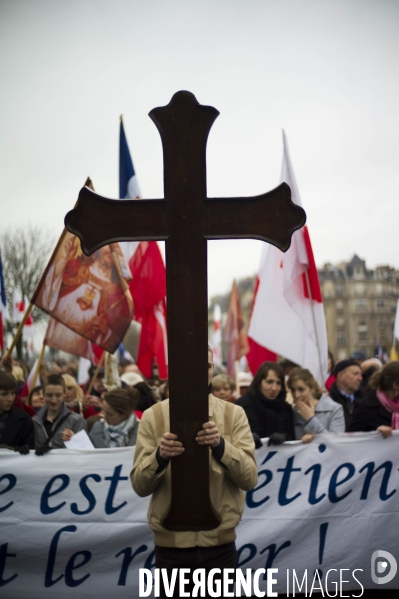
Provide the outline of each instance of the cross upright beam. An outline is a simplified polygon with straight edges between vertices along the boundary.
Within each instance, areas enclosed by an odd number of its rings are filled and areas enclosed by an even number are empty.
[[[196,434],[208,419],[207,342],[208,338],[207,315],[207,239],[254,238],[272,243],[284,251],[289,247],[292,233],[304,225],[306,217],[302,208],[292,203],[290,189],[284,182],[273,191],[251,198],[206,198],[206,144],[211,126],[219,113],[214,107],[200,105],[192,93],[183,91],[175,94],[169,105],[152,110],[149,115],[157,127],[162,138],[164,163],[164,199],[150,200],[114,200],[103,198],[86,188],[81,190],[76,208],[66,215],[65,227],[80,238],[84,253],[89,254],[105,244],[125,240],[166,240],[166,256],[168,341],[170,405],[170,431],[178,435],[186,450],[177,460],[171,460],[172,492],[171,507],[162,525],[171,530],[204,530],[218,527],[219,519],[211,504],[209,494],[209,448],[195,443]]]

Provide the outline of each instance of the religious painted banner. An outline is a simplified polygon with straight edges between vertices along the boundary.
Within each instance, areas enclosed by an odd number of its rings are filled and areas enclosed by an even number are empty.
[[[238,565],[244,576],[249,570],[261,592],[267,592],[267,576],[273,592],[283,593],[328,591],[331,596],[360,597],[363,589],[399,589],[399,576],[397,572],[399,513],[398,499],[399,433],[386,440],[377,432],[319,436],[310,445],[294,442],[256,450],[260,481],[255,489],[247,493],[243,519],[237,529]],[[129,477],[135,448],[87,450],[54,450],[45,456],[23,455],[0,449],[0,582],[2,599],[87,599],[100,596],[113,599],[139,597],[140,570],[154,571],[154,551],[151,532],[147,524],[148,499],[136,496],[131,487]]]
[[[130,271],[118,243],[113,243],[101,248],[88,258],[82,251],[78,238],[65,230],[31,301],[51,316],[46,334],[45,343],[51,347],[91,359],[92,352],[91,341],[112,354],[121,342],[133,316],[133,301],[126,281],[131,278]]]
[[[67,351],[73,355],[88,359],[92,363],[97,363],[99,355],[103,354],[103,349],[93,343],[89,340],[76,333],[60,322],[50,317],[43,342],[46,346],[63,351]],[[67,345],[68,350],[64,350]]]

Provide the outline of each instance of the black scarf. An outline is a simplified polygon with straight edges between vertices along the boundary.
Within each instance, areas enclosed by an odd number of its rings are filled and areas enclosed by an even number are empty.
[[[253,406],[256,414],[258,434],[262,437],[268,437],[275,432],[285,433],[291,438],[293,438],[292,426],[292,411],[291,406],[285,402],[286,393],[283,389],[275,399],[268,399],[258,390],[254,395],[250,394],[253,400]]]

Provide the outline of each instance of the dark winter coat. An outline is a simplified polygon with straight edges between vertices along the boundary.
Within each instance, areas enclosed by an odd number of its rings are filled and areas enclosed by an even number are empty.
[[[279,394],[277,398],[272,400],[267,399],[258,391],[254,396],[249,392],[246,393],[237,400],[235,404],[243,408],[247,416],[249,423],[252,432],[257,434],[261,438],[269,437],[275,432],[287,434],[287,440],[292,440],[295,438],[294,434],[293,415],[292,408],[285,400],[285,393],[284,391]]]
[[[347,433],[349,425],[354,406],[354,403],[362,397],[362,392],[358,391],[354,393],[355,399],[353,404],[350,399],[342,395],[339,390],[336,383],[333,383],[329,393],[330,397],[336,402],[342,406],[344,411],[345,425],[345,430]]]
[[[34,446],[34,430],[32,420],[24,411],[12,406],[8,412],[2,414],[3,417],[0,420],[0,443],[15,448],[28,444],[31,450]]]
[[[381,425],[387,426],[391,426],[392,413],[387,410],[379,401],[375,391],[371,391],[362,399],[355,400],[348,431],[354,432],[365,431],[365,432],[374,431]]]

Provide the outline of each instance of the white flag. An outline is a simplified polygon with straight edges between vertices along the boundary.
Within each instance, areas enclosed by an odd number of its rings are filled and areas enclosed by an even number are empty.
[[[318,275],[314,260],[309,234],[306,226],[293,234],[291,246],[285,254],[273,245],[264,244],[258,278],[259,283],[254,303],[248,334],[258,345],[284,357],[311,371],[319,383],[323,386],[327,375],[327,357],[328,349],[325,319]],[[290,186],[293,202],[302,206],[290,159],[286,137],[283,131],[284,149],[282,175],[281,180]]]

